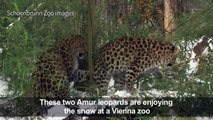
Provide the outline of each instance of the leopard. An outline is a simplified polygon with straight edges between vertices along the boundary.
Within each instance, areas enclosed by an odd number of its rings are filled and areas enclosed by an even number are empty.
[[[78,69],[79,65],[78,60],[82,57],[86,56],[88,51],[87,44],[87,40],[85,39],[80,35],[72,35],[61,40],[50,48],[41,54],[37,62],[36,63],[36,68],[35,72],[32,73],[33,83],[33,97],[42,98],[68,98],[70,95],[70,82],[74,81],[79,78],[73,78],[74,74],[79,74],[77,75],[82,77],[78,79],[83,79],[83,75],[84,77],[88,73],[83,70]]]
[[[120,37],[111,42],[107,43],[107,44],[100,48],[96,55],[94,69],[94,79],[96,83],[99,95],[103,95],[107,94],[107,92],[110,80],[112,77],[114,80],[114,88],[117,90],[125,90],[131,93],[135,93],[136,91],[134,85],[140,75],[146,72],[157,70],[159,75],[158,67],[162,65],[167,66],[173,66],[176,62],[177,55],[179,51],[178,47],[177,47],[169,41],[161,40],[163,41],[146,38],[132,37]]]

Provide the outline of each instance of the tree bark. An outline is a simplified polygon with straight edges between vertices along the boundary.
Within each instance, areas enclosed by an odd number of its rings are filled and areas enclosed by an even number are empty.
[[[169,39],[172,35],[175,28],[175,24],[174,21],[175,17],[174,12],[172,8],[172,1],[174,0],[164,0],[164,23],[165,37],[167,39]]]
[[[93,11],[94,5],[94,0],[88,0],[88,30],[87,28],[88,32],[88,56],[89,60],[88,58],[89,66],[89,77],[91,84],[93,81],[93,75],[94,71],[93,64],[93,41],[94,31],[93,27],[94,15],[94,9]]]

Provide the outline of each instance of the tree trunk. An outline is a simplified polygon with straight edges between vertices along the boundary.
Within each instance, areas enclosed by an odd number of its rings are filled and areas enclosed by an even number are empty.
[[[125,15],[127,14],[128,8],[127,10],[128,6],[128,1],[126,0],[118,0],[120,1],[114,0],[111,0],[107,1],[107,17],[110,22],[110,26],[111,25],[116,22],[116,23],[121,24],[123,23]],[[116,18],[114,20],[110,19],[112,18]]]
[[[171,35],[172,37],[176,28],[176,26],[174,22],[175,18],[178,18],[182,16],[185,11],[186,13],[188,8],[187,3],[187,1],[181,0],[164,0],[164,30],[166,31],[165,34],[167,39],[171,38]]]
[[[172,0],[164,0],[164,23],[165,37],[167,39],[169,39],[172,35],[175,28],[175,24],[174,21],[175,17],[174,12],[172,8],[172,1],[175,2]]]
[[[126,0],[119,0],[119,5],[118,14],[117,12],[118,16],[117,14],[118,22],[120,25],[124,23],[125,19],[126,17],[127,19],[128,9],[128,1]]]
[[[89,57],[88,55],[89,60],[88,58],[89,66],[89,76],[91,77],[89,77],[91,84],[93,81],[93,75],[94,71],[93,64],[93,39],[94,31],[93,27],[94,17],[93,19],[94,13],[94,9],[93,11],[94,5],[94,0],[88,0],[88,30],[87,28],[88,32],[88,53]]]

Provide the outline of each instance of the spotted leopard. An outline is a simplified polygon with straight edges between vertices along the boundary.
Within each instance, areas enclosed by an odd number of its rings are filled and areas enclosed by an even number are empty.
[[[143,73],[150,70],[150,69],[158,67],[160,65],[164,64],[170,66],[174,64],[176,56],[177,56],[178,52],[178,48],[176,47],[171,43],[167,41],[159,41],[142,38],[123,37],[118,39],[114,41],[107,44],[103,47],[100,50],[97,54],[95,59],[94,74],[94,80],[96,81],[100,94],[106,94],[111,76],[114,80],[114,86],[116,90],[127,90],[130,92],[136,91],[135,90],[133,86],[138,77]]]
[[[64,98],[69,97],[69,90],[70,82],[75,80],[72,76],[74,75],[72,74],[77,74],[81,76],[82,78],[78,78],[82,80],[84,74],[87,74],[87,72],[85,73],[84,70],[79,70],[78,68],[79,66],[78,61],[79,57],[82,57],[87,54],[88,50],[87,49],[87,41],[80,36],[76,35],[74,36],[68,37],[59,42],[57,45],[52,48],[49,49],[40,56],[39,59],[36,64],[36,70],[33,74],[32,76],[33,80],[33,91],[34,97],[43,97]]]

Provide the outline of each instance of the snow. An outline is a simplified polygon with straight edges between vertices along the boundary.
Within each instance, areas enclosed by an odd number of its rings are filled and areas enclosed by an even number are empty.
[[[201,42],[203,37],[205,36],[201,37],[196,43],[193,43],[187,46],[187,49],[192,51],[189,52],[191,52],[191,56],[190,59],[191,59],[189,63],[189,68],[187,70],[188,77],[192,76],[190,75],[197,72],[199,63],[199,59],[196,61],[192,59],[195,58],[196,55],[193,51],[194,46],[198,44],[197,43]],[[198,79],[200,78],[193,78],[192,80],[198,83],[202,83],[204,84],[207,83],[203,80]],[[212,50],[213,48],[213,44],[211,44],[210,41],[212,41],[212,38],[211,38],[208,40],[209,46]],[[203,55],[207,55],[209,51],[208,52],[208,48],[205,48],[202,54]],[[209,82],[207,82],[209,85],[209,87],[211,83]],[[210,87],[209,88],[210,90]]]
[[[213,120],[213,118],[211,117],[195,117],[196,120]]]
[[[132,96],[130,93],[125,90],[121,90],[123,91],[117,91],[113,94],[116,96],[123,98],[127,98]]]
[[[189,68],[187,70],[187,74],[189,74],[196,73],[198,69],[198,65],[199,65],[198,61],[190,60],[189,64]],[[195,58],[196,54],[192,51],[191,59],[194,58]]]
[[[64,115],[64,110],[66,107],[62,105],[57,105],[48,110],[48,116],[54,117],[61,116],[69,116],[65,114]]]
[[[1,79],[3,79],[4,78],[0,77],[0,97],[5,97],[7,94],[6,90],[7,92],[7,83]]]
[[[192,59],[195,58],[196,54],[194,53],[193,49],[197,44],[198,43],[199,43],[203,40],[201,39],[205,36],[202,37],[194,43],[188,44],[187,46],[187,50],[191,50],[188,52],[192,54],[191,55],[190,59],[191,59],[189,63],[189,68],[187,70],[187,74],[197,73],[196,72],[198,68],[199,62],[199,60],[196,61]],[[205,48],[202,54],[203,55],[209,54],[208,53],[208,48]],[[211,48],[212,49],[213,48],[213,44],[209,44],[210,49]],[[208,43],[211,43],[209,42],[213,39],[211,37],[208,41]],[[182,43],[184,44],[185,40],[184,39]]]

